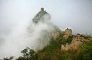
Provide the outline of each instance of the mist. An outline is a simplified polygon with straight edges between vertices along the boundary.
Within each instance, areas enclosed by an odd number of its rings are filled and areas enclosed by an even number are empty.
[[[30,22],[28,21],[23,22],[22,20],[22,23],[18,23],[18,25],[16,25],[16,27],[12,29],[12,30],[8,35],[3,37],[5,41],[4,43],[2,42],[3,43],[0,47],[0,58],[8,57],[12,56],[17,57],[21,56],[21,51],[26,48],[29,47],[29,48],[34,50],[35,51],[41,50],[50,43],[52,36],[53,28],[52,30],[50,26],[53,26],[49,19],[48,19],[47,15],[42,16],[45,18],[43,23],[42,20],[38,23],[36,24],[31,21]],[[51,24],[46,24],[49,23]]]
[[[48,30],[48,25],[47,25],[43,23],[42,23],[37,26],[35,26],[32,22],[33,17],[35,16],[42,6],[43,7],[44,7],[47,12],[50,13],[51,17],[52,17],[51,22],[52,22],[56,25],[62,30],[63,30],[68,27],[69,29],[70,27],[73,31],[73,33],[77,33],[86,34],[84,33],[92,34],[92,22],[91,24],[92,20],[92,1],[90,0],[74,0],[76,1],[72,0],[68,1],[69,0],[54,0],[52,3],[52,0],[51,1],[47,1],[39,0],[40,1],[32,0],[15,0],[17,1],[13,0],[0,0],[0,58],[13,55],[17,56],[21,55],[20,53],[22,49],[26,48],[24,47],[29,47],[35,49],[33,50],[38,50],[38,45],[39,46],[41,46],[43,45],[39,45],[39,41],[37,39],[37,41],[35,40],[42,36],[44,34],[40,34],[42,30],[47,30],[45,31],[50,32],[49,28]],[[35,31],[31,33],[33,34],[28,34],[28,29],[34,30]],[[44,43],[44,46],[40,48],[39,49],[41,49],[48,44],[49,40],[48,39],[45,45]],[[44,40],[42,43],[45,42]],[[30,29],[29,27],[30,25]],[[34,46],[35,44],[35,48]]]
[[[48,35],[51,34],[50,31],[51,33],[50,29],[49,29],[47,24],[41,23],[37,25],[36,25],[33,23],[32,23],[28,25],[26,23],[22,25],[20,23],[20,26],[18,26],[15,28],[14,29],[9,35],[4,37],[5,41],[1,47],[0,48],[0,58],[4,57],[3,58],[5,57],[14,56],[16,57],[21,56],[21,51],[27,47],[28,47],[36,51],[40,50],[44,47],[49,43],[51,37]],[[24,25],[26,26],[23,26]],[[43,32],[44,31],[46,32]]]

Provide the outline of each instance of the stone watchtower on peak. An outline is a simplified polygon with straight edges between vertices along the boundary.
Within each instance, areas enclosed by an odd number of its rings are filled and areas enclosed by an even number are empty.
[[[41,9],[36,15],[33,19],[32,21],[35,23],[38,23],[40,21],[44,21],[48,18],[49,21],[51,17],[49,14],[50,13],[48,13],[43,9],[45,8],[41,8]],[[49,16],[45,18],[45,15]]]
[[[64,37],[66,39],[70,36],[72,36],[72,30],[67,28],[66,30],[65,28]]]
[[[45,11],[44,10],[44,8],[41,8],[41,12]]]

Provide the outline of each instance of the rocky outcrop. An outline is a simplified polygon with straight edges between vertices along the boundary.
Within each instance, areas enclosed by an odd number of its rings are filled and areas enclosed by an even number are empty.
[[[61,45],[61,50],[65,50],[66,51],[71,48],[77,50],[79,50],[79,44],[84,43],[82,42],[86,42],[85,41],[84,37],[80,34],[78,33],[77,35],[73,37],[71,44],[66,43],[66,45]]]
[[[53,35],[55,41],[60,35],[60,33],[59,32],[55,32]]]

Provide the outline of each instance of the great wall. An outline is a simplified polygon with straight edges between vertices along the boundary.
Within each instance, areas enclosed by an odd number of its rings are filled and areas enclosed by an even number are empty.
[[[78,50],[79,48],[79,44],[83,43],[90,40],[90,38],[86,38],[81,34],[77,33],[76,35],[73,35],[72,42],[70,44],[66,43],[65,45],[61,45],[61,50],[68,51],[66,50],[73,49]],[[68,29],[65,29],[63,38],[66,39],[70,36],[72,36],[72,30],[67,28]]]

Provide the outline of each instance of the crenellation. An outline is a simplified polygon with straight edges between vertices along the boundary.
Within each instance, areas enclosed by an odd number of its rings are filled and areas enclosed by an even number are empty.
[[[81,34],[77,33],[77,35],[73,37],[73,40],[80,41],[80,42],[84,42],[84,38]]]
[[[65,28],[64,36],[62,36],[66,39],[70,36],[72,36],[72,30],[67,28],[66,30]]]
[[[72,48],[76,50],[80,49],[79,48],[79,44],[85,42],[85,40],[83,36],[84,35],[82,35],[78,33],[74,36],[73,36],[71,44],[66,43],[65,45],[61,45],[61,50],[67,51],[68,49]],[[69,36],[72,36],[72,30],[67,28],[66,30],[65,28],[65,35],[63,37],[67,39]]]

